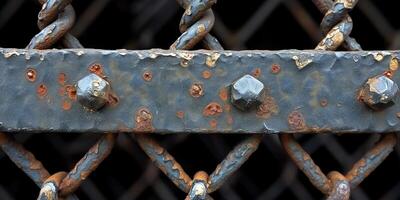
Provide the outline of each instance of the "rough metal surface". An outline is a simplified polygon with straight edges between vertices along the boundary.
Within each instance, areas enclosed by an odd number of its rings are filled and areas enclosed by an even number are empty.
[[[287,51],[177,51],[155,50],[142,51],[66,50],[28,50],[0,49],[0,89],[3,95],[0,99],[0,113],[8,113],[0,116],[0,132],[95,132],[99,133],[110,132],[200,133],[218,132],[223,133],[272,133],[305,132],[357,133],[368,132],[392,132],[400,130],[399,107],[399,98],[394,99],[395,106],[377,112],[370,109],[357,99],[357,93],[368,78],[391,70],[393,80],[398,83],[400,78],[393,70],[393,61],[399,58],[400,52],[355,52]],[[91,73],[95,73],[107,78],[116,94],[109,105],[97,112],[89,111],[77,103],[74,85],[79,79]],[[229,97],[229,86],[237,79],[246,74],[251,74],[265,84],[266,90],[264,101],[257,109],[249,112],[242,112],[231,105]]]

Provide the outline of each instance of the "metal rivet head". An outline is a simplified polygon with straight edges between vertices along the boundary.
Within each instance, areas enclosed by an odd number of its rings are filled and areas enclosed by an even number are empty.
[[[359,94],[359,99],[363,101],[366,105],[375,110],[384,108],[388,106],[393,105],[393,99],[397,96],[399,89],[397,84],[393,80],[388,77],[384,75],[379,75],[369,79],[364,85]]]
[[[244,76],[240,78],[233,83],[231,87],[231,103],[239,109],[245,111],[257,106],[261,104],[264,93],[264,84],[254,77],[250,75],[244,75]]]
[[[98,110],[104,106],[108,101],[111,90],[110,84],[105,80],[99,76],[95,74],[90,74],[79,80],[76,85],[77,97],[78,101],[85,107],[89,109],[94,111]]]

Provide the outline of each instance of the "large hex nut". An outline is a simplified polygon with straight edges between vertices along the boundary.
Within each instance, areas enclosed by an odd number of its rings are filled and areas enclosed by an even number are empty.
[[[90,74],[79,80],[76,85],[78,102],[84,106],[84,107],[94,111],[98,110],[107,104],[111,90],[110,84],[105,80],[101,77],[95,74]]]
[[[398,86],[393,80],[388,77],[384,75],[379,75],[368,79],[368,80],[364,85],[360,91],[359,98],[368,106],[373,109],[378,110],[376,109],[381,109],[393,104],[393,101],[396,96],[397,95],[399,90]]]
[[[250,75],[244,75],[244,76],[240,78],[233,83],[231,87],[231,103],[239,109],[243,111],[245,111],[257,106],[261,104],[264,94],[265,90],[264,88],[264,84],[254,77]]]

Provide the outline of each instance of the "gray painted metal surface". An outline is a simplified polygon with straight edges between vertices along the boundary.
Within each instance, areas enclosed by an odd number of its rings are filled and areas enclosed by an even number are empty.
[[[368,78],[387,72],[393,60],[399,58],[400,52],[337,52],[315,51],[178,51],[156,50],[134,51],[119,50],[115,51],[99,50],[32,50],[0,49],[0,132],[46,132],[71,133],[94,132],[98,133],[115,132],[192,133],[252,133],[329,132],[333,133],[394,132],[400,130],[399,107],[399,98],[395,98],[394,105],[380,111],[372,111],[356,98],[359,90]],[[114,93],[108,105],[96,112],[86,109],[76,101],[74,86],[77,81],[91,73],[96,73],[108,80]],[[254,110],[243,112],[230,105],[229,88],[232,82],[246,74],[251,74],[263,83],[266,88],[264,103]],[[399,75],[393,72],[393,80],[399,84]]]

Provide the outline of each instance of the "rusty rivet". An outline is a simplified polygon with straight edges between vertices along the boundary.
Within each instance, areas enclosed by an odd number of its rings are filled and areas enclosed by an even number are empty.
[[[34,82],[36,79],[36,73],[35,69],[31,68],[28,68],[26,72],[26,79],[31,82]]]
[[[222,107],[219,103],[215,102],[212,102],[205,106],[205,108],[203,110],[203,115],[206,116],[214,116],[219,114],[223,112],[223,108]]]
[[[290,113],[288,117],[288,121],[289,127],[293,130],[302,130],[306,128],[306,125],[304,117],[302,113],[298,111],[294,111]]]
[[[204,95],[204,92],[203,85],[199,83],[196,83],[192,84],[190,89],[189,92],[191,96],[197,98]]]
[[[101,77],[96,74],[93,73],[81,79],[77,82],[76,87],[77,98],[80,103],[85,107],[91,110],[97,110],[101,108],[108,102],[110,93],[111,93],[111,87],[109,83]]]
[[[368,79],[364,85],[359,92],[358,99],[365,103],[366,105],[375,110],[378,110],[394,104],[393,101],[397,95],[399,90],[398,86],[393,80],[388,77],[384,75],[379,75]]]
[[[142,76],[145,81],[151,81],[153,76],[151,71],[147,71],[145,72],[144,72]]]
[[[235,81],[231,87],[231,103],[239,109],[243,111],[245,111],[257,106],[261,104],[263,99],[262,99],[265,93],[264,84],[254,77],[250,75],[244,75],[244,76]]]
[[[91,65],[90,65],[88,69],[89,71],[90,72],[95,74],[101,77],[104,77],[103,70],[103,68],[101,64],[95,63]]]
[[[77,98],[77,92],[75,86],[70,85],[66,85],[65,88],[65,90],[64,90],[67,94],[70,99],[72,100],[76,100]]]
[[[40,84],[37,88],[37,93],[39,97],[43,97],[47,95],[47,90],[48,92],[46,85],[42,84]]]
[[[136,130],[146,132],[151,131],[154,129],[152,125],[152,121],[153,117],[151,112],[146,108],[141,108],[137,111],[135,119],[136,125]]]
[[[211,78],[212,74],[212,72],[208,70],[204,70],[202,73],[202,77],[205,79],[207,79]]]
[[[276,74],[278,74],[281,70],[281,69],[280,65],[276,64],[273,64],[271,67],[271,73]]]

